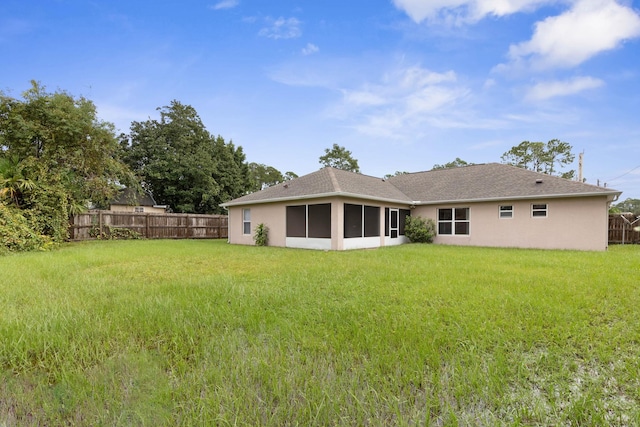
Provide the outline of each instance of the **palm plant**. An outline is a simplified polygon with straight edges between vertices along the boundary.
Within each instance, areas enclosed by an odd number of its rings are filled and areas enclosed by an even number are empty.
[[[23,175],[23,169],[18,157],[4,157],[0,159],[0,198],[9,199],[16,207],[20,207],[20,201],[24,192],[34,189],[37,184]]]

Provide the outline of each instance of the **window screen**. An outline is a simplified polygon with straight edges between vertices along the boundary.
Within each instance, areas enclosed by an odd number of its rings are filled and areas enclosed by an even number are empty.
[[[314,205],[308,205],[308,219],[309,223],[308,238],[331,238],[331,204],[318,204]]]
[[[347,238],[362,237],[362,205],[344,204],[344,237]]]
[[[302,205],[298,206],[286,206],[286,237],[306,237],[306,205]]]
[[[364,206],[364,237],[371,237],[380,236],[380,208],[371,206]]]

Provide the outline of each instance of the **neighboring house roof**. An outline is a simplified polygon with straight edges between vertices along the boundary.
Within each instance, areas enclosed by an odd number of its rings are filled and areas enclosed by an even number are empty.
[[[111,205],[139,206],[157,206],[155,201],[152,196],[149,192],[145,192],[141,194],[133,189],[129,188],[125,188],[120,191],[118,195],[111,203]]]
[[[328,167],[312,173],[260,191],[223,203],[223,207],[332,196],[349,196],[366,199],[420,205],[425,204],[513,199],[526,199],[564,197],[579,197],[599,195],[614,197],[622,193],[611,189],[569,180],[508,165],[496,163],[490,163],[398,175],[387,180]]]

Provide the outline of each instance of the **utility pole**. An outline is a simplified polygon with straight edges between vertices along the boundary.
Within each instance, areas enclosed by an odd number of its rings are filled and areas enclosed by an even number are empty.
[[[584,149],[583,152],[579,154],[578,176],[578,180],[579,182],[583,182],[583,167]]]

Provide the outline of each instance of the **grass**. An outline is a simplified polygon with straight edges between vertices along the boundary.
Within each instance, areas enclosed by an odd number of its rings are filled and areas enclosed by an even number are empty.
[[[548,251],[416,245],[362,251],[332,252],[233,246],[220,241],[111,241],[74,244],[53,252],[0,257],[0,426],[29,425],[473,425],[640,425],[640,246],[616,246],[605,252]]]

